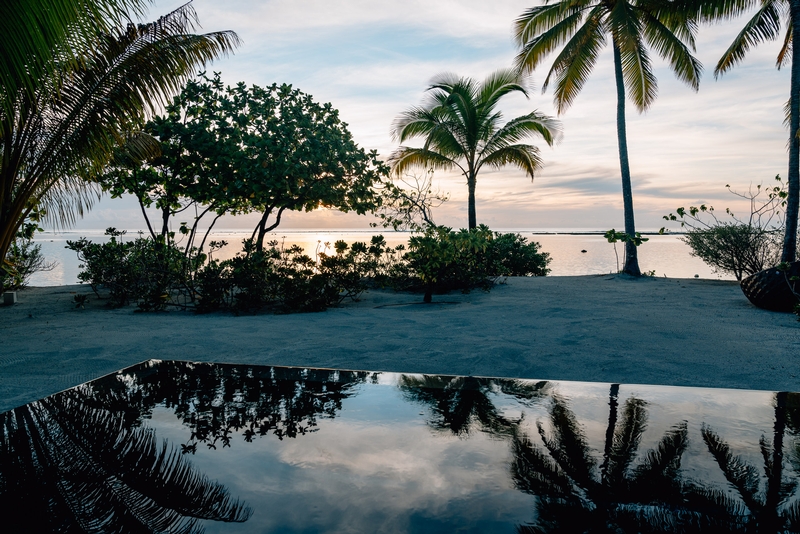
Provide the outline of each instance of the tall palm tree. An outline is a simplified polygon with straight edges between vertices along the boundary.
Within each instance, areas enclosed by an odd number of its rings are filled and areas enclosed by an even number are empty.
[[[124,133],[138,129],[146,115],[155,111],[201,65],[231,51],[239,42],[235,32],[219,32],[200,35],[192,33],[197,26],[197,17],[191,5],[187,4],[152,23],[123,25],[105,33],[98,33],[83,51],[79,62],[67,59],[50,74],[38,81],[34,93],[22,89],[13,95],[10,113],[0,107],[0,259],[4,258],[20,224],[35,207],[45,208],[53,222],[67,224],[91,202],[93,190],[88,182],[109,160],[115,147],[124,140]],[[139,148],[144,154],[149,144],[143,143]]]
[[[790,97],[788,105],[789,141],[789,160],[785,231],[781,259],[782,263],[794,261],[797,248],[798,215],[800,204],[800,128],[800,47],[793,47],[793,27],[800,23],[800,0],[761,0],[746,2],[750,5],[760,4],[760,7],[738,35],[720,59],[714,71],[715,78],[726,72],[743,60],[750,48],[766,40],[773,40],[779,37],[783,23],[786,27],[783,43],[777,57],[776,65],[779,69],[787,64],[791,65]],[[738,14],[741,10],[736,10],[732,15]]]
[[[404,112],[392,124],[392,137],[401,143],[415,137],[424,137],[423,148],[400,147],[388,158],[394,172],[398,177],[414,166],[436,169],[458,169],[466,179],[468,187],[468,229],[476,229],[475,192],[477,175],[484,166],[499,168],[506,165],[512,165],[524,170],[531,179],[542,166],[539,148],[520,142],[533,134],[540,136],[551,146],[560,135],[560,124],[552,118],[534,111],[501,124],[502,114],[495,109],[502,96],[517,92],[529,96],[521,76],[510,70],[499,70],[490,75],[481,83],[469,78],[461,78],[449,73],[440,74],[432,80],[423,103]]]
[[[626,93],[639,112],[647,110],[657,96],[657,81],[652,68],[648,47],[666,60],[678,78],[694,89],[698,89],[702,66],[692,55],[695,45],[697,7],[691,2],[665,2],[661,0],[563,0],[528,9],[515,21],[515,38],[521,50],[514,61],[521,72],[529,72],[539,66],[547,55],[562,47],[550,69],[543,85],[543,90],[555,81],[554,99],[559,115],[573,103],[592,71],[600,52],[611,37],[617,97],[617,129],[624,207],[625,231],[630,238],[635,238],[634,210],[627,144],[625,109]],[[636,246],[632,240],[627,240],[624,273],[640,276]]]

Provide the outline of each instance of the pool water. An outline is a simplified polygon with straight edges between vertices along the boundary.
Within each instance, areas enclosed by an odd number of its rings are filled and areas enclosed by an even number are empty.
[[[421,375],[358,371],[247,366],[152,360],[2,414],[0,446],[0,504],[5,532],[207,532],[211,533],[378,532],[797,532],[800,528],[800,393]]]

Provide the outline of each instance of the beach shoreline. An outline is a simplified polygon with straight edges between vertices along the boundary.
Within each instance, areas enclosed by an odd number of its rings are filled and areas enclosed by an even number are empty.
[[[794,315],[759,310],[747,301],[736,282],[699,279],[631,278],[620,274],[510,279],[488,292],[453,293],[435,296],[433,305],[423,305],[421,295],[382,290],[365,292],[361,300],[319,313],[281,315],[263,314],[234,316],[225,312],[198,316],[190,312],[136,313],[134,306],[110,310],[83,285],[29,288],[19,292],[17,305],[0,307],[0,411],[4,411],[148,359],[163,359],[436,374],[747,389],[800,391],[800,323]],[[74,294],[90,294],[85,310],[75,308]]]

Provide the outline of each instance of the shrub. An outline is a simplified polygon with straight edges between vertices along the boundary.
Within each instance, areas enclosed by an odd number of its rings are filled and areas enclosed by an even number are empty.
[[[23,223],[17,233],[2,264],[3,273],[1,273],[3,291],[16,290],[26,287],[31,276],[37,272],[49,271],[56,267],[56,262],[47,262],[41,252],[41,245],[33,243],[34,233],[41,230],[37,222],[28,220]]]
[[[167,305],[186,306],[193,298],[188,276],[192,266],[192,258],[188,258],[173,243],[139,237],[129,242],[118,239],[126,233],[109,227],[105,232],[110,238],[108,242],[100,244],[91,242],[84,238],[74,241],[67,241],[67,248],[75,251],[81,263],[81,271],[78,276],[79,281],[89,284],[98,297],[100,288],[108,291],[109,304],[115,308],[135,302],[142,311],[163,310]],[[193,258],[202,263],[204,258]]]
[[[738,218],[730,209],[724,210],[730,220],[722,222],[716,215],[713,206],[702,205],[678,208],[675,213],[662,217],[669,221],[680,221],[682,227],[689,228],[682,241],[690,246],[692,255],[700,258],[717,272],[733,274],[738,281],[752,274],[776,265],[780,258],[785,225],[783,218],[787,195],[786,188],[780,177],[775,176],[776,185],[764,188],[760,184],[746,193],[737,193],[726,186],[733,194],[749,201],[751,214],[745,219]]]
[[[698,228],[689,230],[682,239],[692,250],[692,255],[700,258],[717,272],[723,272],[733,274],[739,282],[745,277],[775,265],[779,261],[782,244],[782,232],[778,230],[767,230],[740,223],[726,223],[718,224],[710,228]]]
[[[500,276],[542,276],[548,273],[549,254],[538,252],[539,243],[530,243],[518,234],[493,234],[484,224],[474,229],[455,232],[445,226],[431,226],[421,236],[413,236],[409,241],[409,251],[406,255],[411,275],[420,279],[425,291],[424,302],[431,302],[432,293],[454,289],[468,290],[477,287],[489,289]]]

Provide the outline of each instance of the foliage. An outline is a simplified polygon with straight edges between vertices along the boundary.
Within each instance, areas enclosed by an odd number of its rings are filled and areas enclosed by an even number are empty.
[[[268,309],[279,312],[299,312],[321,311],[347,300],[356,301],[366,289],[389,286],[398,290],[426,290],[425,301],[430,302],[432,293],[479,287],[488,290],[499,276],[545,276],[548,272],[549,254],[540,252],[538,243],[529,243],[521,235],[493,233],[484,225],[472,231],[453,232],[450,228],[433,226],[424,234],[411,237],[408,253],[405,246],[388,247],[382,235],[373,236],[369,243],[357,242],[349,246],[343,241],[335,242],[332,253],[328,253],[329,244],[312,259],[300,246],[285,247],[276,241],[269,242],[267,248],[259,250],[252,240],[245,240],[243,251],[231,259],[220,261],[212,258],[213,253],[227,243],[211,242],[208,256],[195,248],[187,255],[170,239],[165,240],[140,237],[127,242],[120,239],[125,233],[108,228],[109,241],[100,245],[84,239],[68,242],[68,248],[77,252],[82,265],[79,280],[90,284],[95,293],[106,292],[111,307],[136,303],[141,311],[163,310],[168,307],[191,309],[202,313],[220,310],[229,310],[238,313]]]
[[[372,186],[389,172],[374,152],[367,152],[357,146],[347,128],[330,104],[319,105],[310,96],[286,84],[263,87],[240,84],[224,88],[218,72],[211,79],[202,72],[198,79],[189,81],[168,107],[164,116],[158,116],[146,124],[145,131],[159,140],[161,156],[144,161],[121,156],[101,179],[102,187],[116,196],[130,192],[138,198],[152,237],[156,235],[144,209],[153,206],[161,211],[161,237],[167,237],[170,216],[195,211],[194,222],[181,222],[181,233],[185,235],[185,251],[198,244],[202,250],[207,237],[216,220],[225,213],[263,213],[252,235],[256,248],[262,250],[266,234],[278,226],[284,210],[307,211],[327,207],[362,214],[374,209],[375,201]],[[214,217],[202,240],[197,238],[199,220],[209,213]]]
[[[490,75],[481,83],[469,78],[459,78],[451,74],[442,74],[434,78],[427,90],[426,98],[421,105],[403,112],[392,125],[392,136],[401,143],[417,136],[425,140],[423,148],[400,147],[392,154],[389,161],[395,174],[400,176],[412,167],[419,166],[430,169],[458,169],[466,179],[468,187],[468,205],[469,229],[475,229],[477,225],[475,210],[475,191],[477,175],[484,166],[495,168],[512,165],[522,169],[532,180],[542,164],[538,147],[519,142],[530,136],[541,136],[548,145],[552,145],[560,135],[560,124],[551,118],[535,111],[502,124],[502,114],[495,108],[502,97],[515,92],[529,96],[523,79],[510,70],[500,70]]]
[[[391,228],[395,231],[406,231],[421,232],[427,227],[435,225],[432,210],[440,206],[449,199],[449,195],[433,188],[433,170],[431,169],[422,177],[415,174],[405,175],[397,178],[401,185],[389,180],[381,182],[377,189],[377,196],[378,200],[375,214],[381,219],[380,223],[371,223],[372,228],[380,225],[385,228]]]
[[[497,278],[504,276],[545,276],[549,271],[547,265],[550,260],[548,254],[538,252],[539,243],[529,243],[518,234],[493,234],[484,224],[475,229],[456,232],[445,226],[430,226],[424,234],[410,237],[407,257],[411,271],[422,283],[425,291],[424,302],[431,302],[433,292],[455,289],[468,290],[477,286],[488,290]]]
[[[163,310],[169,305],[185,306],[193,297],[189,276],[192,260],[201,263],[205,258],[188,258],[169,241],[139,237],[131,241],[119,239],[126,233],[109,227],[105,232],[110,238],[108,242],[102,244],[89,242],[86,238],[67,242],[67,248],[76,252],[81,263],[81,271],[77,278],[83,283],[88,283],[99,297],[101,288],[108,292],[109,306],[118,307],[135,302],[142,311]]]
[[[682,227],[689,229],[682,240],[692,248],[692,255],[700,258],[717,272],[730,273],[738,280],[774,265],[779,261],[784,222],[783,210],[786,204],[787,191],[779,175],[775,177],[776,185],[769,187],[756,186],[755,190],[751,187],[747,193],[739,193],[730,189],[730,185],[726,186],[732,194],[750,201],[750,214],[746,219],[737,217],[728,207],[724,212],[731,218],[725,222],[717,217],[713,206],[703,204],[699,206],[681,207],[663,218],[669,221],[680,221]]]
[[[657,81],[650,58],[650,48],[665,60],[678,78],[697,91],[702,70],[700,63],[690,52],[695,50],[698,10],[704,3],[670,2],[666,4],[660,0],[641,0],[634,2],[623,0],[560,0],[527,9],[515,22],[515,38],[520,50],[515,62],[520,72],[533,72],[549,54],[561,48],[543,83],[543,90],[555,82],[554,101],[560,115],[571,105],[586,83],[602,50],[611,37],[617,96],[617,131],[624,209],[625,231],[633,239],[636,235],[631,178],[627,142],[625,110],[626,94],[640,112],[647,110],[657,96]],[[626,241],[623,272],[640,277],[637,248],[632,241]]]
[[[238,37],[229,31],[198,35],[191,33],[197,26],[196,14],[187,3],[154,23],[122,25],[107,31],[92,29],[90,42],[77,39],[69,42],[79,47],[79,61],[75,61],[76,55],[69,54],[35,84],[34,92],[23,90],[2,96],[9,105],[0,109],[0,258],[4,258],[21,224],[33,209],[45,208],[49,223],[68,225],[91,204],[96,192],[87,181],[103,170],[126,132],[137,130],[147,113],[152,113],[200,65],[232,50],[238,43]],[[153,145],[140,136],[134,146],[140,156],[152,151]],[[76,8],[87,3],[80,0]]]
[[[75,65],[80,61],[86,49],[93,44],[98,32],[108,32],[113,26],[128,20],[131,15],[142,15],[148,2],[141,0],[7,0],[0,4],[0,49],[3,53],[0,57],[0,95],[0,113],[12,113],[15,96],[23,93],[30,97],[34,96],[42,83],[61,69],[64,63]]]
[[[19,229],[0,268],[4,271],[5,275],[2,281],[2,291],[16,290],[26,287],[30,276],[37,272],[49,271],[56,267],[56,262],[47,262],[41,253],[41,245],[35,244],[33,240],[35,233],[43,230],[38,223],[43,214],[40,210],[34,210]]]

